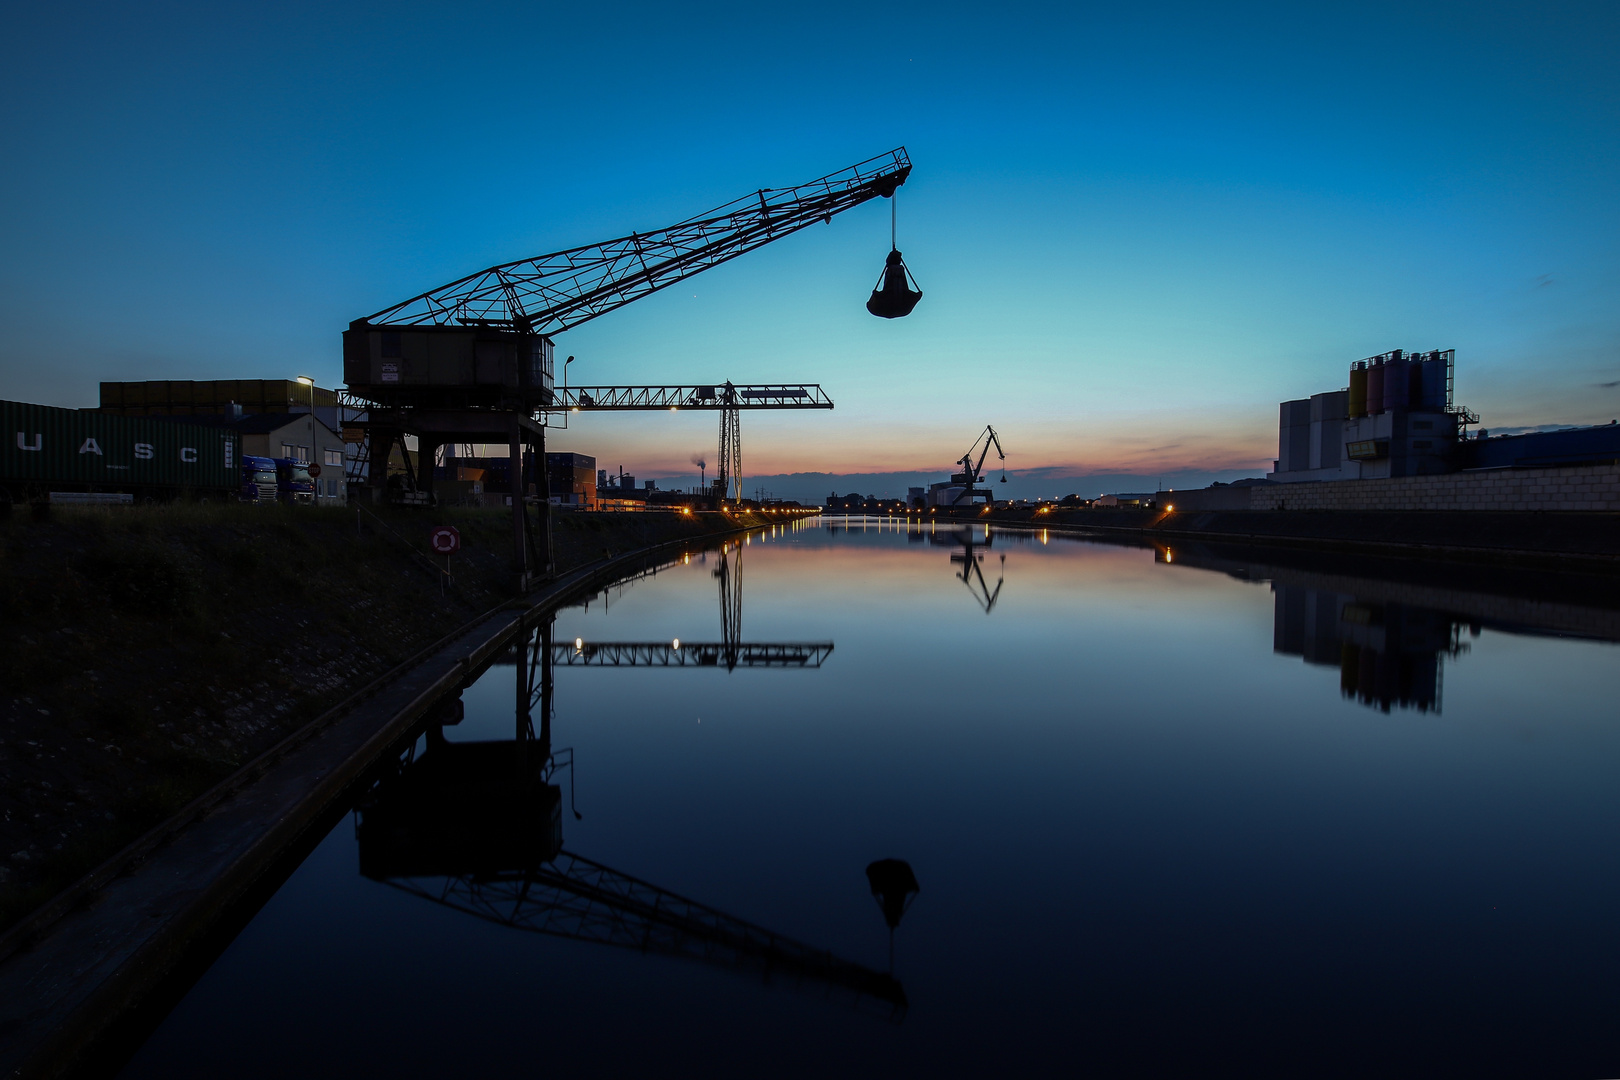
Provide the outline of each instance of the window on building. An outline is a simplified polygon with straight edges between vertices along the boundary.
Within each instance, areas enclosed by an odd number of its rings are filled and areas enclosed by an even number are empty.
[[[324,465],[338,467],[342,467],[344,463],[343,451],[340,449],[328,449],[324,451]]]
[[[295,448],[293,444],[283,443],[281,446],[281,452],[280,456],[283,458],[291,458],[295,457]]]

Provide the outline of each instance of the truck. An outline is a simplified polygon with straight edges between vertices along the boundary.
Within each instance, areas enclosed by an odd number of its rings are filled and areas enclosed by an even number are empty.
[[[246,455],[242,457],[242,469],[240,499],[244,502],[255,503],[276,503],[279,497],[279,482],[276,462],[272,458]]]
[[[290,505],[312,505],[316,502],[314,478],[309,473],[309,462],[287,458],[273,459],[276,470],[278,497],[281,501]]]
[[[0,505],[24,502],[148,502],[181,498],[231,500],[240,492],[240,436],[236,431],[182,423],[156,417],[134,417],[0,400]]]

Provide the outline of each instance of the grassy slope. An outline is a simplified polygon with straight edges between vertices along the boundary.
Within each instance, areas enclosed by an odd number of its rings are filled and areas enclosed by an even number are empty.
[[[0,524],[0,926],[8,925],[331,704],[456,626],[511,597],[510,518],[503,510],[385,511],[394,536],[367,516],[358,531],[356,511],[175,504],[148,508],[59,510],[43,522],[17,515]],[[652,543],[735,527],[727,518],[627,515],[559,515],[554,548],[560,571]],[[427,528],[454,523],[462,533],[463,549],[453,560],[457,586],[443,598],[433,569],[410,549],[425,553]]]

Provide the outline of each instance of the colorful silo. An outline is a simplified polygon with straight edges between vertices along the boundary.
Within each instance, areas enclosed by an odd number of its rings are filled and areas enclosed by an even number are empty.
[[[1448,405],[1446,389],[1448,364],[1444,352],[1432,351],[1424,356],[1421,366],[1421,403],[1418,407],[1428,411],[1442,411]]]
[[[1384,411],[1384,371],[1383,356],[1372,358],[1367,369],[1366,400],[1366,407],[1368,415],[1381,415]]]
[[[1396,350],[1386,355],[1384,367],[1383,394],[1384,411],[1407,408],[1410,404],[1409,362],[1401,350]]]
[[[1365,416],[1367,412],[1368,373],[1366,361],[1357,361],[1352,365],[1349,375],[1347,416],[1353,419]]]

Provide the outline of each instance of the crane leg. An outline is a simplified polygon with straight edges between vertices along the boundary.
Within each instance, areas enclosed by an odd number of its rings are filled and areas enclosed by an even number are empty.
[[[440,445],[424,435],[418,437],[417,470],[417,491],[428,496],[430,505],[432,505],[433,485],[438,450]]]
[[[525,434],[517,420],[513,419],[510,426],[509,449],[510,493],[512,506],[513,542],[513,569],[516,580],[516,589],[520,594],[527,591],[531,570],[528,552],[527,517],[525,502],[526,491],[523,474],[523,451]]]
[[[543,580],[551,580],[555,571],[553,549],[552,509],[550,501],[549,474],[544,435],[543,431],[532,438],[532,457],[536,472],[537,510],[536,534],[534,538],[534,572]]]

